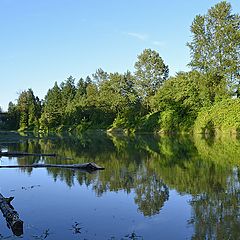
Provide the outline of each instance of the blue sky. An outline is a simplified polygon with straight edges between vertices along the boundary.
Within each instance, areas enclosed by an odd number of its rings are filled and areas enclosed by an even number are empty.
[[[211,0],[171,0],[167,1],[159,0],[0,0],[0,80],[1,86],[0,105],[5,111],[9,102],[17,99],[18,93],[31,87],[36,95],[43,98],[49,88],[53,86],[55,80],[59,83],[71,75],[78,79],[94,73],[96,69],[101,68],[108,72],[123,72],[127,70],[134,71],[134,64],[139,54],[146,48],[150,48],[159,52],[165,63],[169,65],[171,75],[180,70],[189,70],[186,66],[189,61],[189,51],[185,43],[191,40],[190,26],[196,14],[205,14],[208,9],[219,1]],[[240,0],[230,0],[234,13],[240,13]]]

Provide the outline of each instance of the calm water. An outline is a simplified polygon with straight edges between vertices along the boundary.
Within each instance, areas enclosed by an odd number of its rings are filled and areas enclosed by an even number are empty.
[[[52,168],[44,169],[0,169],[0,193],[6,197],[15,196],[12,204],[24,222],[24,230],[23,239],[110,239],[197,239],[240,239],[240,141],[229,137],[224,137],[213,140],[204,140],[201,136],[189,137],[162,137],[150,135],[143,135],[134,137],[114,136],[108,136],[103,133],[94,133],[81,136],[52,136],[48,138],[20,137],[14,134],[0,133],[0,146],[2,150],[41,153],[58,153],[57,157],[44,157],[0,158],[0,165],[22,164],[31,164],[36,162],[73,164],[71,163],[95,162],[107,169],[92,173]],[[0,212],[0,239],[17,239],[8,227],[4,218]]]

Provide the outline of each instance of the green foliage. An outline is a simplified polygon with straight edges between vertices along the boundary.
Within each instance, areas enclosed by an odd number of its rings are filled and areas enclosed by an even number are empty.
[[[46,96],[44,101],[43,112],[41,116],[40,122],[42,131],[43,130],[48,130],[46,131],[56,130],[61,125],[63,113],[62,104],[62,99],[61,90],[58,85],[56,81],[55,84],[53,88],[49,90]]]
[[[142,117],[139,122],[137,126],[138,133],[139,132],[158,132],[160,129],[160,125],[159,121],[160,117],[160,112],[156,112],[148,114],[147,115]]]
[[[39,128],[39,119],[41,115],[41,103],[38,97],[35,97],[33,92],[31,88],[26,91],[24,91],[20,93],[17,104],[17,110],[19,114],[19,130],[21,131],[30,130],[38,130]],[[11,106],[10,112],[13,111],[14,113],[14,106]]]
[[[102,69],[101,68],[99,69],[92,75],[93,79],[94,82],[98,85],[102,82],[107,81],[109,78],[109,74]]]
[[[231,93],[227,90],[226,86],[227,84],[225,79],[221,76],[217,74],[207,73],[206,74],[202,74],[200,83],[199,84],[200,92],[200,96],[202,103],[203,106],[210,106],[214,104],[216,102],[218,102],[225,99],[230,98]]]
[[[76,93],[75,82],[75,77],[74,79],[71,75],[70,77],[68,77],[66,81],[65,81],[60,84],[61,92],[61,99],[63,110],[74,98]]]
[[[181,108],[183,111],[188,112],[186,111],[197,112],[202,106],[202,102],[200,98],[200,84],[201,74],[195,71],[191,72],[186,72],[188,73],[183,72],[177,73],[176,77],[172,77],[168,80],[165,83],[158,91],[154,97],[153,97],[151,102],[151,106],[153,110],[161,110],[171,108],[176,109]]]
[[[216,163],[220,166],[221,164],[224,168],[228,165],[229,170],[231,165],[240,167],[240,142],[238,138],[236,136],[228,134],[222,134],[214,138],[212,137],[206,137],[200,134],[194,134],[194,141],[199,154],[201,154],[202,158],[207,158]]]
[[[8,108],[8,112],[7,129],[10,130],[15,130],[19,129],[20,116],[19,109],[18,111],[17,105],[11,102],[9,102]]]
[[[166,110],[161,113],[160,121],[161,131],[166,132],[173,132],[177,130],[178,128],[178,116],[175,110]]]
[[[215,75],[223,76],[227,81],[228,84],[234,85],[239,84],[240,49],[240,18],[239,14],[231,14],[231,4],[224,1],[217,3],[217,4],[208,10],[207,14],[203,15],[197,15],[194,20],[191,26],[192,37],[192,41],[187,44],[190,49],[191,57],[191,61],[189,65],[195,69],[205,73],[211,73]]]
[[[135,110],[137,109],[132,109],[132,112],[131,110],[127,111],[122,114],[118,114],[114,120],[110,129],[108,129],[108,131],[112,132],[118,132],[122,133],[123,132],[129,134],[134,133],[136,130],[140,120],[140,118],[137,114],[139,113]]]
[[[164,131],[190,131],[192,127],[197,116],[198,112],[204,104],[201,94],[200,80],[202,76],[199,72],[194,71],[186,73],[181,72],[176,75],[176,77],[172,77],[166,81],[162,87],[158,91],[155,96],[151,100],[151,107],[153,111],[157,111],[162,112],[162,122],[164,126],[160,128]],[[171,115],[173,119],[170,120]]]
[[[121,113],[132,107],[136,102],[137,100],[137,96],[134,87],[134,79],[130,72],[128,72],[123,74],[115,73],[111,73],[108,80],[105,80],[99,84],[99,91],[100,95],[99,98],[99,102],[100,106],[102,106],[106,108],[110,108],[114,113]]]
[[[164,82],[167,79],[169,71],[168,67],[164,62],[160,56],[159,53],[153,50],[149,49],[145,49],[138,57],[138,59],[136,63],[135,64],[135,68],[136,88],[140,98],[144,100],[148,103],[148,97],[153,96]]]
[[[208,108],[203,108],[199,114],[196,120],[194,127],[194,131],[197,133],[214,133],[219,131],[224,132],[230,132],[235,133],[240,132],[240,100],[238,99],[228,99],[217,103],[213,106]]]

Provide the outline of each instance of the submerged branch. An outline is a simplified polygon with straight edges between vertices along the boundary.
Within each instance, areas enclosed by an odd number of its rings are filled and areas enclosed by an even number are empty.
[[[35,168],[45,168],[49,167],[54,168],[62,168],[79,169],[84,169],[92,171],[98,170],[102,170],[106,168],[100,166],[93,162],[88,162],[90,163],[76,164],[47,164],[37,163],[29,165],[5,165],[7,166],[0,165],[0,168],[24,168],[28,167]]]
[[[56,154],[54,153],[47,154],[41,153],[34,153],[18,152],[1,152],[0,150],[0,158],[1,156],[16,157],[31,156],[43,156],[56,157]]]

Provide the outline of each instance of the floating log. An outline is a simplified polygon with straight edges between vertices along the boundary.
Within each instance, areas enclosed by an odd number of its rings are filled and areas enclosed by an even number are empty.
[[[35,153],[19,152],[1,152],[0,150],[0,158],[1,156],[16,157],[31,156],[43,156],[56,157],[56,154],[53,153],[52,155],[52,153],[48,154],[39,153]]]
[[[24,168],[28,167],[35,168],[49,168],[47,167],[54,168],[62,168],[79,169],[84,169],[89,171],[102,170],[106,168],[100,166],[93,162],[88,162],[90,163],[76,164],[48,164],[36,163],[29,165],[5,165],[7,166],[0,165],[0,168]]]
[[[23,234],[23,221],[21,220],[20,219],[18,214],[17,211],[16,212],[11,204],[11,202],[14,198],[13,197],[7,198],[5,198],[0,192],[0,208],[3,214],[3,215],[7,222],[9,229],[10,227],[14,235],[19,236]]]

